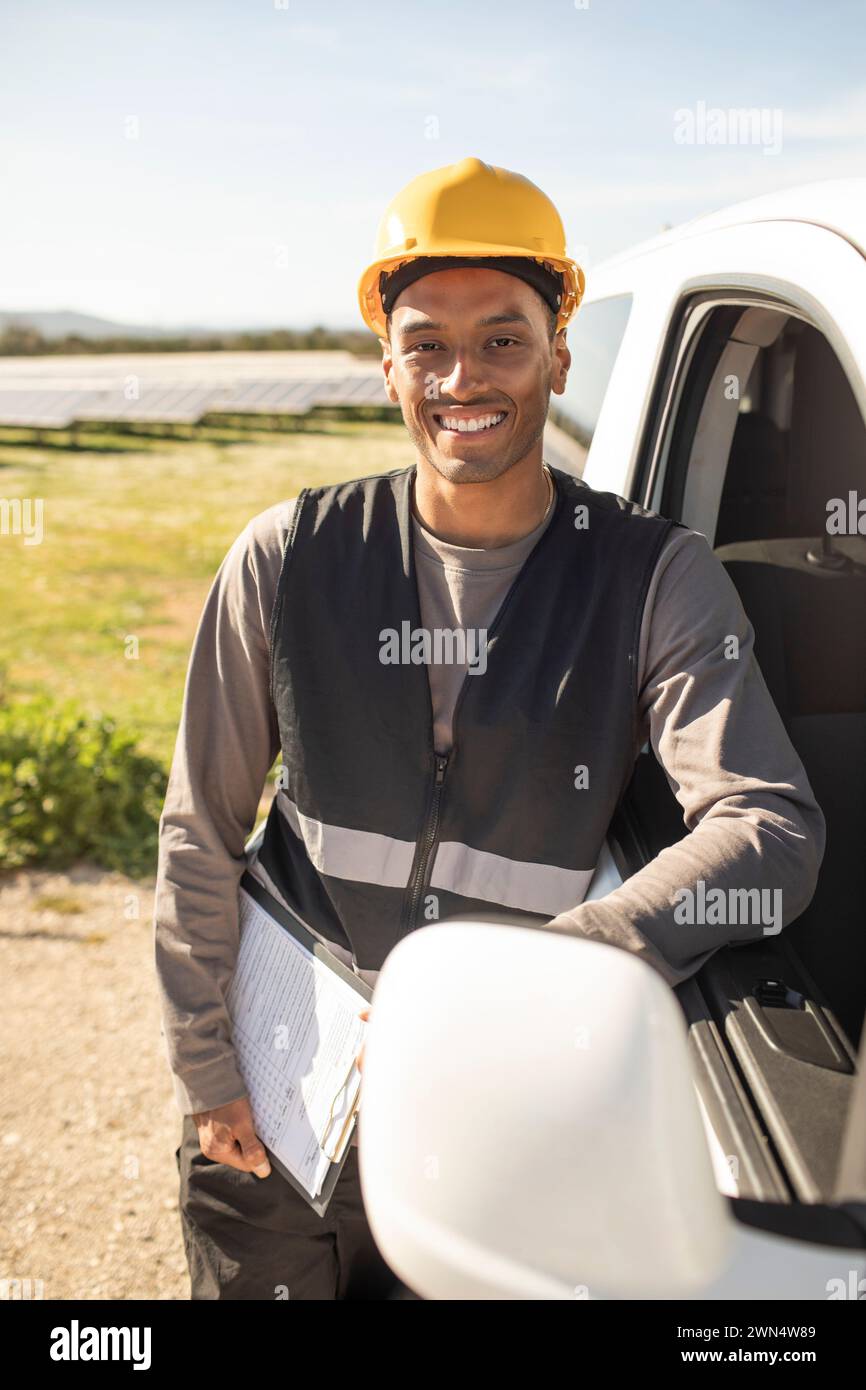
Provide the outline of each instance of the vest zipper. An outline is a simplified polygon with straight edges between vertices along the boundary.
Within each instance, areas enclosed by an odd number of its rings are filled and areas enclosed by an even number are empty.
[[[417,927],[417,914],[426,879],[432,853],[438,834],[440,803],[449,755],[435,753],[435,772],[430,801],[420,842],[420,849],[413,874],[410,880],[410,892],[401,936]]]
[[[457,739],[457,717],[469,686],[470,674],[464,676],[456,701],[452,716],[452,746],[449,754],[434,753],[436,767],[431,797],[420,842],[420,851],[416,858],[414,870],[410,877],[408,905],[404,910],[401,938],[417,926],[417,912],[423,892],[432,853],[438,837],[440,804],[443,785],[450,757],[455,751]],[[543,535],[523,564],[516,578],[510,587],[487,633],[488,641],[501,625],[514,594],[541,545],[549,536],[559,504],[558,489],[554,480],[554,513]]]

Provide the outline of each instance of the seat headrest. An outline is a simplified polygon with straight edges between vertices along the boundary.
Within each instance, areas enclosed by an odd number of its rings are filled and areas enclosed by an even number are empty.
[[[792,409],[790,428],[789,519],[791,534],[821,535],[826,529],[828,501],[835,497],[847,498],[848,491],[854,488],[861,496],[866,494],[866,426],[839,360],[823,335],[807,325],[797,341],[794,369]]]

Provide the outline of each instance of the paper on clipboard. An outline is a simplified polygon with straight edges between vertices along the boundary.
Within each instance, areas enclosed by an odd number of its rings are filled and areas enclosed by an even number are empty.
[[[307,947],[284,929],[241,887],[239,894],[240,945],[235,972],[227,995],[235,1054],[248,1093],[258,1136],[313,1199],[318,1197],[331,1164],[340,1160],[349,1141],[358,1104],[361,1078],[355,1063],[363,1043],[365,1023],[358,1017],[363,1004],[355,990]]]

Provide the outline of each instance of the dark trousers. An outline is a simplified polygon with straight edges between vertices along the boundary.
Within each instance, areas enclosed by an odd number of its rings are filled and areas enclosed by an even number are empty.
[[[356,1147],[351,1147],[324,1217],[320,1217],[274,1168],[265,1180],[208,1159],[201,1152],[193,1117],[184,1116],[182,1142],[175,1152],[180,1180],[180,1212],[193,1300],[374,1300],[414,1296],[401,1285],[376,1248],[363,1210]]]

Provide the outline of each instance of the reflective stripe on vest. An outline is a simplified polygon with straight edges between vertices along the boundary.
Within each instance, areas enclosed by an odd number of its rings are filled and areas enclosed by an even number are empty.
[[[595,870],[570,870],[551,865],[520,861],[477,850],[461,842],[440,842],[434,857],[429,888],[444,890],[469,898],[541,915],[554,916],[582,902]],[[415,842],[394,839],[377,833],[326,824],[302,814],[282,789],[277,794],[277,805],[296,836],[303,842],[310,861],[320,873],[339,878],[403,889],[410,875],[415,849]]]
[[[415,850],[415,841],[402,841],[376,833],[327,824],[302,814],[284,791],[280,789],[276,798],[279,809],[296,835],[303,841],[308,857],[319,873],[353,881],[403,889],[409,877]]]

